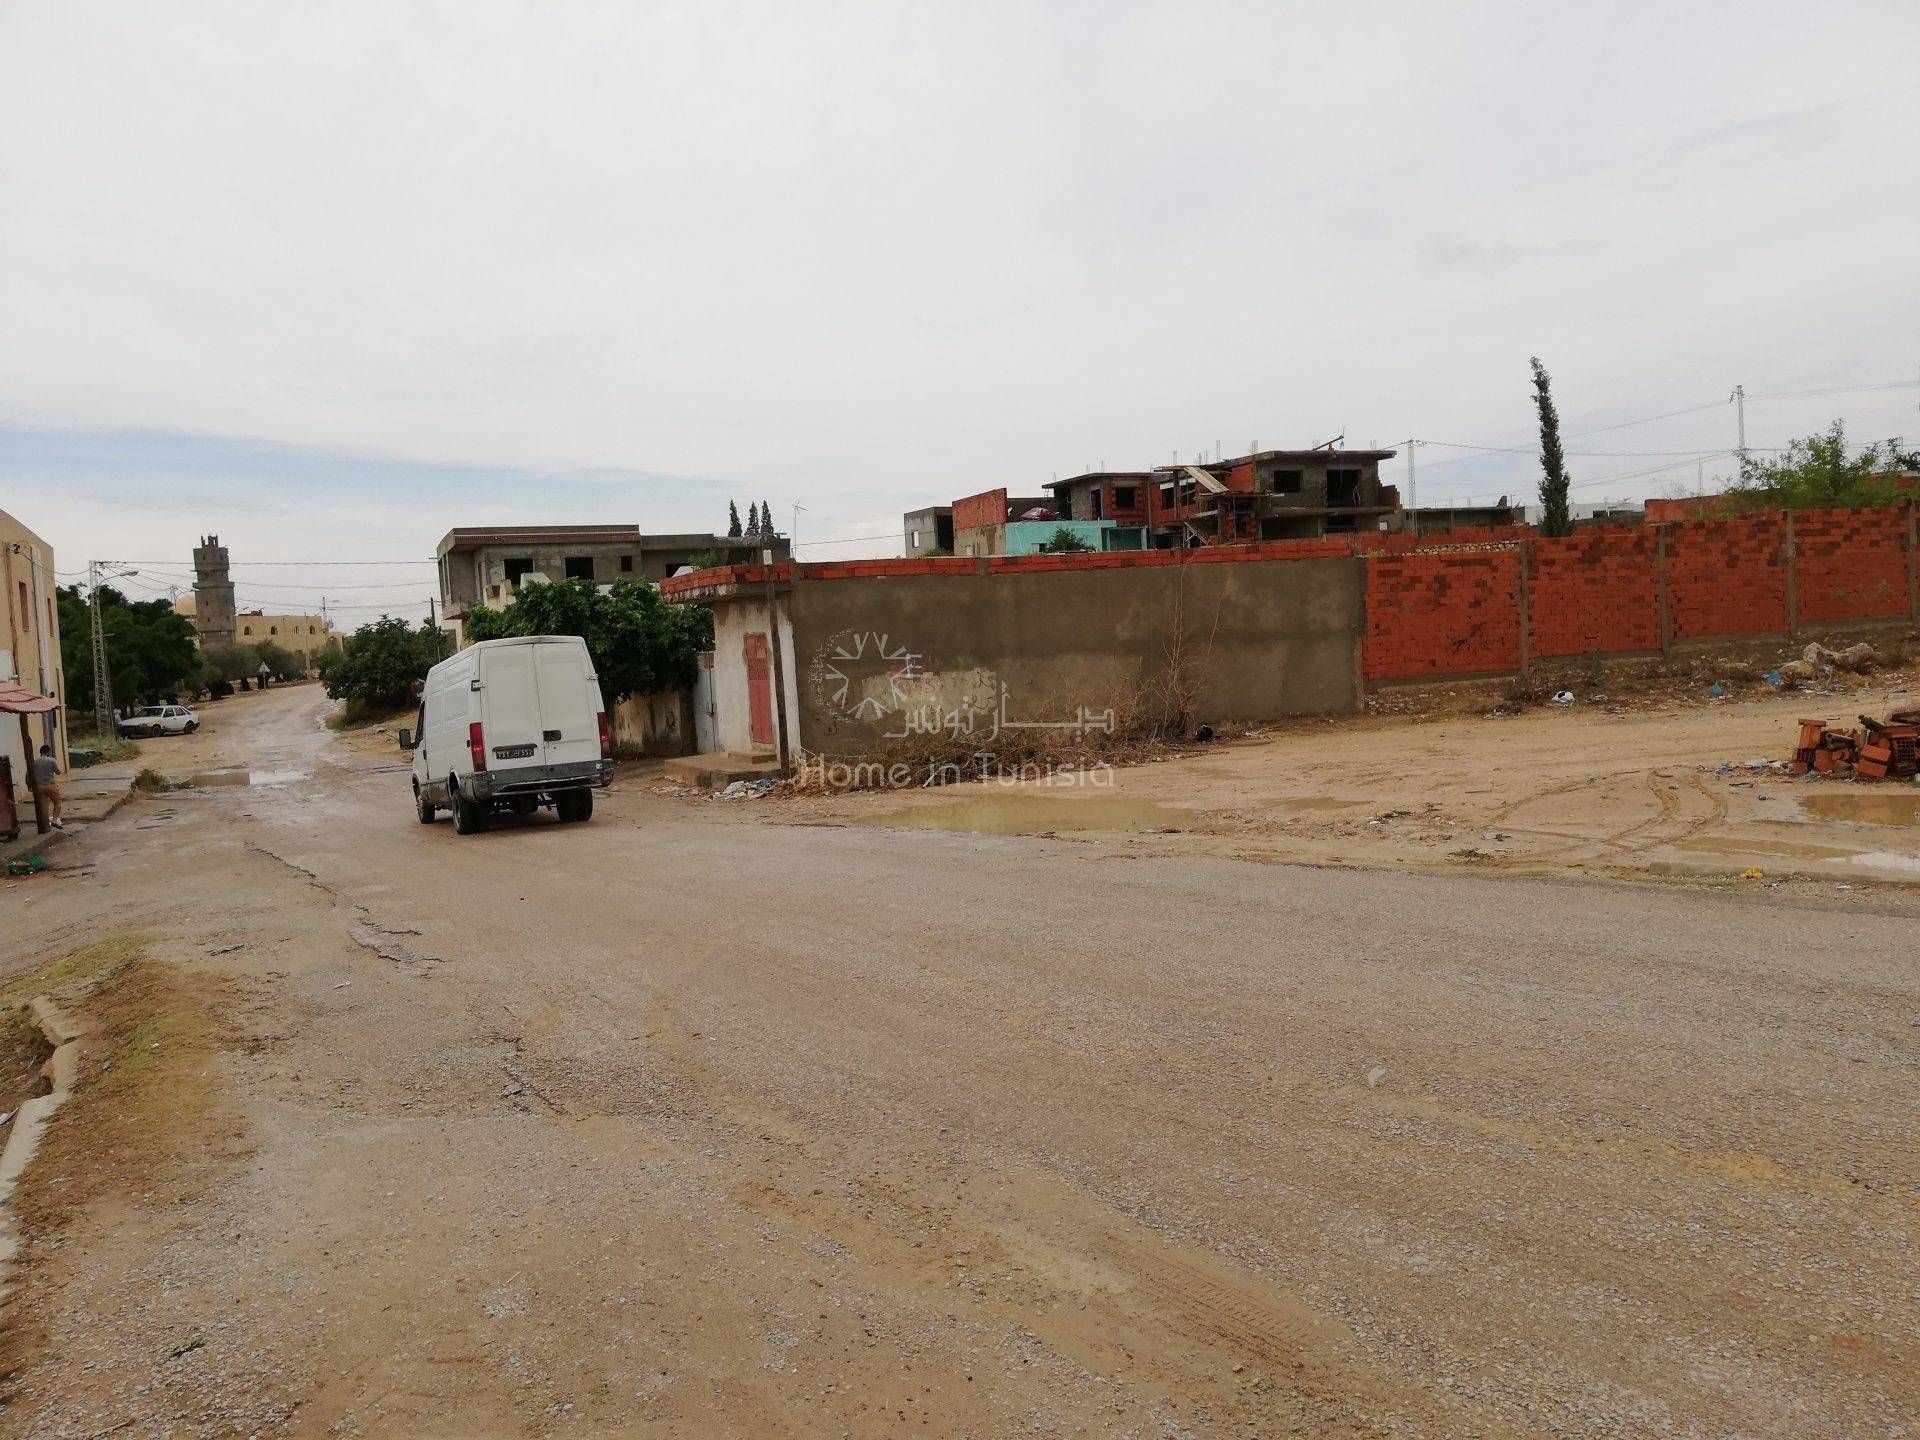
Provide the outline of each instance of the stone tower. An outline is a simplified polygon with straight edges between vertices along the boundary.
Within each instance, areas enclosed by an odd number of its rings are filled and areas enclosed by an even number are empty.
[[[215,535],[207,535],[194,552],[195,582],[195,627],[203,649],[232,645],[235,640],[236,601],[233,582],[230,577],[228,552]]]

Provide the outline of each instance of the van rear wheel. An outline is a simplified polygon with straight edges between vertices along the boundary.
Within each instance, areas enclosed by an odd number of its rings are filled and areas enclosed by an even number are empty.
[[[452,803],[454,827],[457,834],[466,835],[481,832],[488,828],[488,814],[481,805],[456,792]]]
[[[593,807],[593,796],[589,789],[563,791],[555,796],[555,809],[558,820],[564,823],[582,822],[590,818]]]

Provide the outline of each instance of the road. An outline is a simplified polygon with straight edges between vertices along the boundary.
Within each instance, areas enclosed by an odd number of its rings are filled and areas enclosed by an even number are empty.
[[[135,962],[76,1005],[114,1046],[28,1177],[29,1243],[5,1330],[4,1433],[481,1436],[1897,1435],[1920,1407],[1915,1089],[1920,1019],[1912,908],[1896,899],[1301,867],[1139,852],[1096,841],[765,823],[766,807],[673,799],[626,778],[587,826],[509,825],[472,838],[415,822],[398,754],[322,730],[318,691],[304,688],[229,701],[175,768],[238,760],[263,783],[183,790],[139,801],[66,847],[57,873],[1,891],[0,972],[79,955]]]

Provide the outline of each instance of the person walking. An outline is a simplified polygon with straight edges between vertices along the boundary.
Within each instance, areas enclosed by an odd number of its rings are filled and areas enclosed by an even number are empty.
[[[59,782],[60,769],[50,746],[44,743],[32,761],[35,787],[47,808],[48,817],[53,828],[64,831],[62,794]]]

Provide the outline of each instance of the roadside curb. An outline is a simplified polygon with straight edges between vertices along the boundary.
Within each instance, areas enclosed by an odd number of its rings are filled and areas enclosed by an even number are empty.
[[[130,781],[127,787],[109,798],[104,809],[97,814],[77,822],[81,828],[51,830],[43,835],[24,831],[20,838],[11,842],[0,843],[0,868],[12,859],[35,854],[44,855],[66,841],[105,821],[131,800],[135,792]]]
[[[4,1305],[12,1290],[11,1272],[19,1247],[10,1199],[38,1148],[47,1119],[65,1102],[78,1075],[80,1031],[47,996],[37,996],[27,1006],[32,1019],[54,1049],[44,1068],[52,1087],[50,1093],[23,1101],[15,1114],[4,1150],[0,1150],[0,1305]]]

